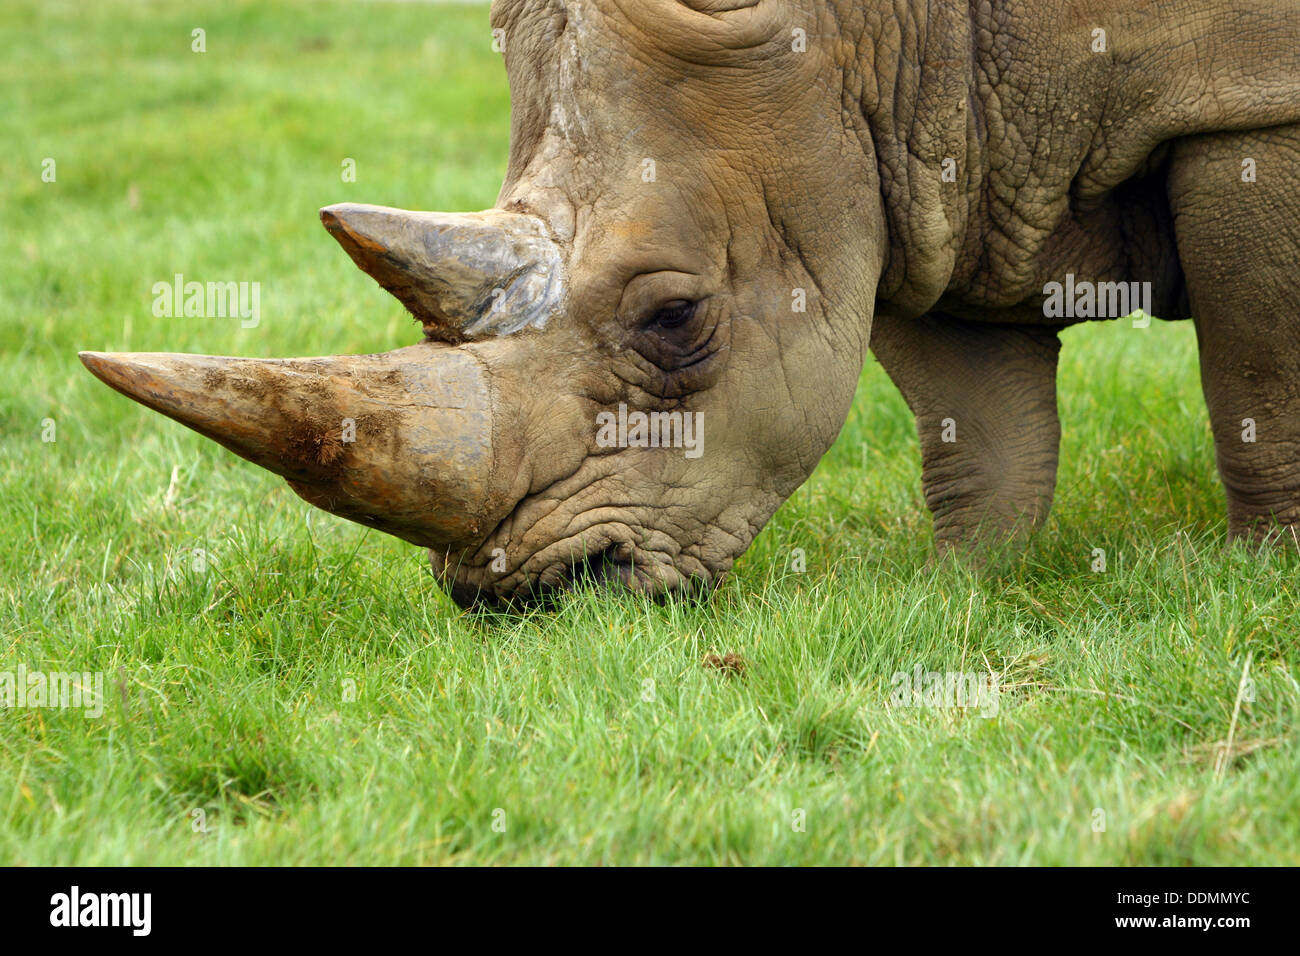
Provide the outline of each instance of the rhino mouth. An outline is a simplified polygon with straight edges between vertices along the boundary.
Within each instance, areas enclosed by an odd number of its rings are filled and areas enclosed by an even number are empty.
[[[489,586],[478,576],[462,578],[458,576],[444,584],[452,599],[463,609],[482,608],[514,609],[532,606],[552,607],[566,594],[585,588],[593,588],[601,590],[637,589],[636,559],[626,554],[624,546],[610,545],[598,552],[549,566],[540,573],[509,589]],[[431,555],[431,561],[437,571],[439,559]]]
[[[491,544],[476,552],[488,561],[471,563],[467,557],[429,549],[429,560],[434,573],[453,600],[462,608],[509,609],[552,606],[566,594],[587,588],[605,591],[632,591],[660,601],[672,594],[690,598],[707,593],[718,579],[701,564],[635,545],[627,525],[598,526],[576,537],[545,546],[514,567],[504,571],[493,571]]]

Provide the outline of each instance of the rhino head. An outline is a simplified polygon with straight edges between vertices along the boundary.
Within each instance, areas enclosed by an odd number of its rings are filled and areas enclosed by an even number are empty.
[[[716,585],[781,503],[805,480],[844,424],[864,359],[885,247],[877,176],[865,122],[844,122],[843,70],[829,59],[837,45],[791,39],[830,35],[836,24],[781,0],[497,0],[491,23],[502,40],[513,102],[509,168],[495,208],[474,214],[414,212],[352,203],[326,207],[320,219],[358,265],[401,301],[423,326],[423,341],[383,354],[294,359],[246,359],[162,353],[82,353],[82,361],[105,383],[283,477],[312,505],[428,548],[435,572],[460,604],[532,601],[587,575],[654,594]]]

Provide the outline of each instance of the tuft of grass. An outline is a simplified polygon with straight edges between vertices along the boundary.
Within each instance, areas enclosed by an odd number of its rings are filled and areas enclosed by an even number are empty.
[[[1228,549],[1190,327],[1113,323],[1069,330],[1060,377],[1064,440],[1057,506],[1048,526],[1002,569],[981,575],[933,559],[911,417],[877,365],[870,362],[842,437],[810,480],[780,511],[711,602],[700,604],[575,593],[550,613],[464,616],[437,590],[418,550],[310,509],[276,479],[96,383],[76,361],[78,348],[284,355],[387,350],[415,338],[402,308],[355,269],[315,221],[318,206],[349,199],[417,208],[478,209],[492,204],[507,158],[508,94],[483,7],[374,3],[10,2],[0,11],[0,243],[6,251],[0,311],[0,668],[105,674],[105,711],[0,708],[0,862],[15,864],[850,863],[1219,864],[1300,862],[1300,762],[1296,737],[1300,619],[1296,558]],[[150,287],[174,275],[262,282],[262,322],[153,318]],[[895,675],[915,669],[997,675],[997,713],[894,706]],[[207,53],[191,53],[192,29],[205,28]],[[43,158],[56,159],[57,181],[41,182]],[[341,181],[343,159],[356,160],[357,182]]]

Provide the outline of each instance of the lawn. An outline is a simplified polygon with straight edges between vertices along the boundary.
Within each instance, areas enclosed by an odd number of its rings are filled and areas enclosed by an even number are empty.
[[[877,364],[869,363],[844,433],[808,483],[782,508],[710,602],[698,605],[583,592],[523,617],[464,615],[440,592],[419,549],[309,508],[278,479],[102,386],[77,362],[77,350],[155,350],[267,356],[379,351],[417,341],[417,326],[324,233],[315,210],[338,200],[457,211],[491,206],[505,169],[510,100],[483,6],[366,2],[6,2],[0,10],[0,671],[104,673],[104,713],[31,707],[0,709],[0,864],[530,864],[543,863],[1300,864],[1300,586],[1295,557],[1229,549],[1189,324],[1110,322],[1068,331],[1060,376],[1064,445],[1054,517],[1020,556],[979,577],[933,560],[912,418]],[[261,282],[261,320],[155,318],[151,286],[174,277]],[[996,674],[997,712],[893,705],[893,675],[915,669]],[[741,674],[702,665],[707,654],[742,656]]]

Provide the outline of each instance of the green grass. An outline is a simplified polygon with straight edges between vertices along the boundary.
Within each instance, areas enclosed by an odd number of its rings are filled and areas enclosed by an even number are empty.
[[[1101,863],[1300,863],[1300,789],[1297,560],[1229,550],[1189,326],[1112,323],[1068,331],[1062,369],[1063,463],[1055,513],[1045,530],[1001,572],[977,578],[932,560],[912,419],[877,365],[869,365],[843,437],[706,605],[650,604],[631,596],[572,595],[553,612],[510,618],[463,616],[437,588],[418,549],[312,510],[275,478],[101,386],[76,361],[77,349],[196,351],[266,356],[384,350],[416,339],[402,308],[353,267],[315,220],[318,206],[349,199],[419,208],[477,209],[492,204],[507,159],[508,95],[483,8],[376,3],[15,3],[0,7],[0,670],[104,671],[109,699],[101,719],[53,709],[0,709],[0,863]],[[262,282],[262,322],[153,318],[150,286],[173,275]],[[998,715],[890,707],[891,676],[919,665],[928,670],[992,670],[1004,683]],[[748,666],[739,678],[700,666],[708,652],[742,654]],[[1255,691],[1230,726],[1246,657]],[[207,53],[190,53],[192,28],[207,30]],[[41,182],[42,158],[56,158],[57,182]],[[355,185],[339,178],[344,157],[358,161]],[[1106,549],[1108,570],[1090,572],[1093,548]],[[807,572],[791,571],[792,548],[805,549]],[[54,419],[58,441],[42,442],[43,420]],[[212,556],[206,571],[194,569],[194,548]]]

